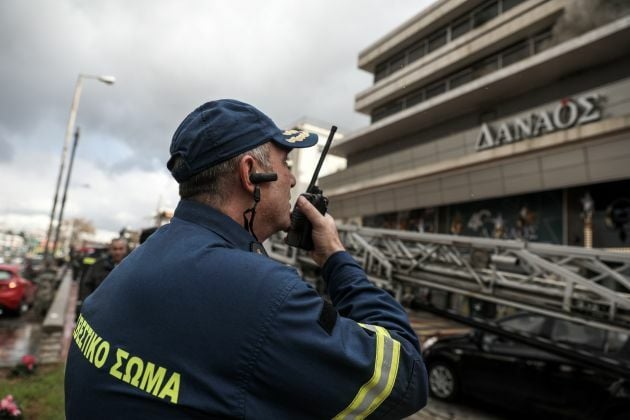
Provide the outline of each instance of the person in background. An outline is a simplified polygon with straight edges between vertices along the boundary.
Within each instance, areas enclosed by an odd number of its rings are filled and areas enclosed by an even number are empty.
[[[78,316],[83,302],[105,279],[114,268],[121,262],[128,252],[128,245],[126,239],[122,238],[115,238],[110,243],[107,255],[95,261],[93,264],[89,265],[87,270],[80,280],[76,314]]]

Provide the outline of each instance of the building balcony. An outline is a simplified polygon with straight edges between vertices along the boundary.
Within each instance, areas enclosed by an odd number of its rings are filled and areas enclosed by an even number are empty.
[[[410,135],[421,130],[465,114],[482,111],[490,104],[495,104],[550,84],[568,75],[574,74],[586,69],[612,61],[630,53],[630,17],[626,16],[568,41],[558,44],[530,57],[424,101],[374,123],[349,135],[331,148],[332,153],[345,156]]]

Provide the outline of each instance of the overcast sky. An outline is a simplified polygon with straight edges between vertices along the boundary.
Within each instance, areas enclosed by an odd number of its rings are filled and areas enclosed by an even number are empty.
[[[116,76],[116,84],[109,86],[94,80],[84,80],[77,120],[81,133],[64,216],[90,219],[99,230],[117,231],[126,226],[137,228],[148,226],[157,206],[174,208],[178,201],[177,186],[165,168],[171,136],[181,120],[197,106],[211,99],[234,98],[249,102],[263,110],[282,128],[303,117],[337,124],[345,134],[368,125],[368,118],[354,111],[354,95],[372,84],[372,76],[356,67],[359,52],[426,7],[434,0],[211,0],[187,1],[147,0],[121,1],[55,0],[0,0],[0,229],[45,229],[48,223],[74,87],[79,73]]]

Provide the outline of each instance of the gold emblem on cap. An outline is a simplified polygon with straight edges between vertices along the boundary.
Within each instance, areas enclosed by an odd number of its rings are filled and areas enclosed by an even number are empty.
[[[288,136],[294,135],[292,137],[285,139],[287,142],[292,143],[301,142],[305,140],[309,135],[309,133],[307,132],[296,130],[287,130],[283,132],[283,135]]]

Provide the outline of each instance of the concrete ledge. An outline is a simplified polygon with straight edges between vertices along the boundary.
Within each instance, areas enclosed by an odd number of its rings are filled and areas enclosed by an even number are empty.
[[[42,324],[42,328],[44,332],[55,332],[57,331],[62,332],[64,328],[67,308],[70,296],[72,278],[71,271],[66,269],[64,272],[62,282],[58,288],[53,301]]]

